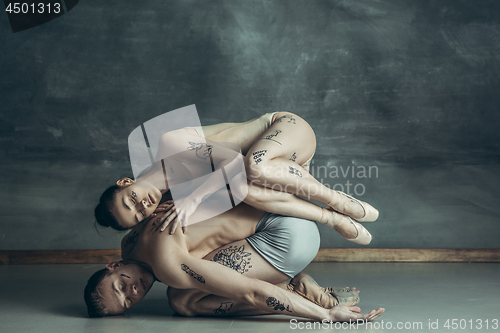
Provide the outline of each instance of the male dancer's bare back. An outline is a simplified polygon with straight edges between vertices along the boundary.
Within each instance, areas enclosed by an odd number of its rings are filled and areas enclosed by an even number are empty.
[[[255,228],[261,218],[265,213],[243,203],[231,210],[208,220],[190,226],[188,233],[184,234],[178,229],[172,236],[167,232],[161,232],[154,219],[145,224],[138,225],[125,236],[122,243],[122,257],[126,259],[142,262],[150,266],[157,279],[169,286],[169,298],[171,306],[177,311],[185,315],[205,315],[224,314],[230,310],[232,315],[249,315],[275,313],[303,317],[318,320],[348,321],[361,319],[370,321],[382,314],[384,309],[373,310],[367,314],[360,314],[357,307],[348,308],[340,305],[330,309],[325,309],[299,296],[289,292],[282,286],[289,277],[272,266],[251,247],[245,238],[255,233]],[[210,260],[218,253],[232,248],[236,255],[242,256],[247,263],[243,272]],[[206,214],[211,208],[214,197],[201,204],[195,214]]]

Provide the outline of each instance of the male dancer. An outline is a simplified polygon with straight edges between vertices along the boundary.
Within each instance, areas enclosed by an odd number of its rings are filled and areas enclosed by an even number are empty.
[[[156,279],[168,285],[169,304],[177,312],[185,316],[204,315],[253,315],[275,313],[301,317],[317,320],[340,321],[373,320],[384,312],[383,307],[362,315],[359,308],[352,306],[358,302],[357,292],[347,289],[337,291],[321,288],[307,275],[298,273],[315,257],[319,247],[319,235],[316,224],[311,221],[266,213],[242,203],[231,210],[203,222],[192,225],[186,235],[177,229],[172,236],[167,232],[160,232],[159,217],[138,225],[125,236],[122,242],[122,261],[108,264],[105,269],[98,272],[91,277],[85,291],[85,298],[90,316],[99,316],[121,314],[141,300]],[[215,197],[206,200],[194,214],[209,214]],[[289,284],[285,283],[290,277],[295,277]],[[171,205],[165,209],[175,209]]]

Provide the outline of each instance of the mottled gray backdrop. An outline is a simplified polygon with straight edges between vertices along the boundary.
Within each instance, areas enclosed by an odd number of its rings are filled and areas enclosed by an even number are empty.
[[[93,210],[101,192],[118,177],[131,175],[127,144],[128,133],[141,123],[167,111],[195,103],[203,124],[246,121],[268,111],[289,110],[305,118],[317,133],[318,147],[312,170],[326,184],[341,189],[349,181],[351,193],[364,191],[360,197],[381,209],[378,222],[364,224],[374,235],[373,248],[498,248],[500,236],[499,178],[500,106],[500,3],[496,1],[422,0],[340,1],[291,0],[165,1],[108,1],[86,0],[56,20],[13,35],[6,15],[0,14],[0,215],[0,250],[119,248],[120,233],[94,230]],[[322,247],[358,247],[322,225]],[[372,175],[357,172],[372,167]]]

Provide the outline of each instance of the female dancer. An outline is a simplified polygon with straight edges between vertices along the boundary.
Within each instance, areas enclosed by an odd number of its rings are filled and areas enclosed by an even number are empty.
[[[184,198],[175,200],[175,210],[170,200],[159,206],[162,195],[175,185],[184,184],[207,174],[207,165],[215,165],[226,172],[233,195],[240,197],[248,204],[263,211],[317,221],[333,228],[348,240],[361,244],[368,244],[372,237],[367,230],[352,218],[362,222],[376,221],[379,212],[370,205],[341,192],[330,189],[319,182],[309,173],[309,166],[316,148],[316,138],[310,125],[297,115],[287,112],[278,112],[267,114],[244,123],[225,123],[202,127],[206,142],[200,134],[200,128],[186,128],[166,133],[161,137],[158,155],[171,157],[153,165],[150,170],[135,181],[124,177],[104,192],[95,211],[96,219],[99,224],[121,230],[127,229],[162,211],[169,210],[161,219],[163,231],[172,220],[175,224],[172,229],[180,222],[184,230],[190,217],[202,201],[209,196],[220,194],[220,182],[213,182],[214,174],[194,190],[187,191]],[[238,151],[242,151],[246,174],[237,169]],[[325,209],[296,195],[301,195],[329,205]]]

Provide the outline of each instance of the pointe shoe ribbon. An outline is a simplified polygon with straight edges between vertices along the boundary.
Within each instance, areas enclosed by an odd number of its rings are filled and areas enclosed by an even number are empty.
[[[333,212],[333,218],[328,221],[324,224],[332,228],[333,228],[347,240],[363,245],[367,245],[372,241],[372,236],[367,229],[363,227],[360,223],[352,219],[351,217],[336,212],[335,213],[333,207],[329,207],[325,209]],[[336,227],[342,223],[344,218],[348,220],[351,225],[353,225],[356,230],[356,238],[348,238],[341,233]]]
[[[343,192],[338,191],[334,191],[342,197],[343,196],[347,198],[360,205],[362,208],[364,212],[364,216],[360,218],[355,218],[357,221],[362,222],[373,222],[378,219],[379,214],[378,210],[374,208],[374,207],[367,203],[359,200]],[[335,209],[331,204],[335,198],[335,195],[333,199],[327,205]],[[344,214],[346,213],[340,212]],[[341,198],[340,201],[342,200]]]
[[[359,303],[359,296],[355,290],[350,288],[324,288],[318,285],[316,281],[310,276],[301,272],[292,279],[288,285],[288,289],[293,292],[326,309],[330,309],[339,304],[346,306],[353,306]]]

